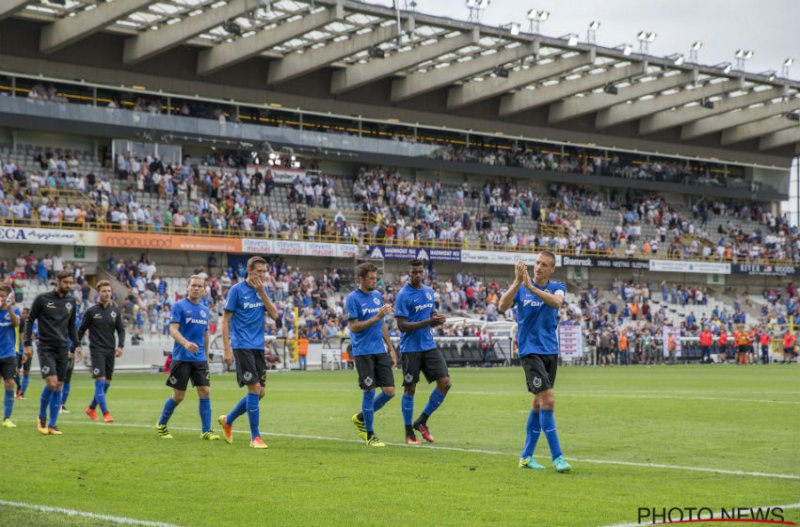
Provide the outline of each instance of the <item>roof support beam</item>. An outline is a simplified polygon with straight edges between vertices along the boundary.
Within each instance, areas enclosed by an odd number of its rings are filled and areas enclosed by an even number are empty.
[[[233,0],[227,4],[218,8],[207,9],[200,15],[186,18],[175,24],[144,32],[137,36],[127,39],[124,44],[123,61],[125,65],[133,65],[173,48],[221,24],[227,19],[234,18],[253,8],[253,3],[246,0]]]
[[[371,32],[353,36],[341,41],[329,43],[318,49],[308,50],[303,53],[294,52],[288,55],[281,60],[270,63],[267,85],[277,85],[316,71],[355,54],[400,36],[397,25],[393,24],[376,27]],[[413,18],[410,18],[407,30],[413,30]]]
[[[645,95],[654,94],[673,88],[684,86],[696,80],[696,75],[692,73],[682,73],[667,77],[663,77],[649,82],[641,82],[619,89],[618,95],[614,95],[603,92],[590,94],[584,97],[574,97],[556,103],[550,106],[549,117],[549,123],[557,123],[607,108],[619,103],[630,100],[634,100]]]
[[[794,143],[800,143],[800,126],[796,126],[793,128],[773,133],[760,139],[759,144],[759,149],[763,151]]]
[[[198,75],[204,76],[209,75],[255,56],[268,49],[293,39],[344,17],[344,11],[341,3],[332,9],[325,9],[306,15],[299,19],[283,23],[273,28],[261,30],[260,33],[244,38],[239,38],[232,42],[218,45],[201,52],[198,59]]]
[[[448,93],[447,108],[451,110],[456,109],[498,96],[515,89],[521,88],[530,84],[566,73],[580,67],[592,64],[594,58],[593,53],[585,53],[564,59],[556,60],[543,65],[532,65],[528,70],[509,71],[509,78],[503,78],[497,77],[485,79],[481,82],[471,82],[451,88]]]
[[[783,115],[779,115],[768,119],[738,126],[734,128],[724,130],[722,136],[721,144],[725,146],[757,137],[767,136],[776,132],[800,126],[798,122],[790,120]]]
[[[718,132],[730,128],[768,118],[775,115],[783,114],[800,109],[800,98],[794,98],[788,101],[782,101],[753,108],[744,108],[738,111],[730,112],[720,116],[710,117],[695,121],[683,126],[681,132],[681,140],[687,140],[712,133]]]
[[[30,0],[4,0],[0,6],[0,20],[13,15],[18,11],[22,10],[29,1]]]
[[[476,27],[471,31],[466,32],[454,37],[439,40],[432,44],[421,46],[409,51],[396,53],[385,59],[373,59],[364,64],[356,64],[334,73],[332,80],[331,93],[337,95],[396,74],[404,70],[475,43],[479,38],[479,33]]]
[[[515,93],[505,96],[501,99],[499,115],[503,117],[561,100],[566,97],[597,88],[618,81],[645,73],[647,68],[646,62],[641,62],[622,67],[614,67],[601,73],[585,75],[580,78],[543,87],[533,90],[521,90]]]
[[[532,56],[535,52],[533,44],[523,44],[510,49],[506,48],[492,54],[478,56],[469,61],[455,62],[445,68],[436,68],[424,73],[416,73],[400,79],[395,80],[392,84],[391,97],[392,102],[400,102],[436,89],[448,86],[457,81],[486,72],[497,66],[502,66],[510,62]]]
[[[708,83],[701,87],[668,95],[663,95],[644,101],[638,101],[628,104],[619,104],[603,110],[598,113],[595,124],[596,128],[603,129],[650,115],[658,112],[713,96],[718,96],[741,88],[741,80],[731,80],[718,83]]]
[[[63,18],[43,28],[40,39],[40,52],[47,54],[55,52],[104,28],[151,3],[154,0],[128,0],[106,3],[99,3],[94,9],[78,12],[76,16]]]
[[[732,110],[767,101],[782,96],[787,92],[782,88],[774,88],[757,92],[753,91],[747,94],[735,97],[726,98],[715,102],[713,110],[698,105],[687,108],[681,108],[674,110],[664,110],[652,115],[644,116],[640,122],[639,133],[643,135],[650,134],[704,118],[722,114]]]

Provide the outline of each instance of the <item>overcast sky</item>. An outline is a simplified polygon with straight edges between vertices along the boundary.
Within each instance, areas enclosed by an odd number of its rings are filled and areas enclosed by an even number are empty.
[[[514,21],[524,22],[523,29],[527,30],[526,12],[531,8],[548,10],[551,14],[550,19],[541,24],[541,34],[554,37],[576,32],[585,42],[587,25],[594,19],[602,23],[597,35],[597,44],[612,47],[625,43],[634,44],[638,51],[637,32],[643,30],[656,32],[659,36],[650,46],[650,54],[661,56],[679,52],[687,56],[691,43],[699,40],[705,44],[699,55],[699,63],[711,65],[726,62],[735,63],[734,52],[740,48],[755,51],[745,69],[750,72],[780,71],[783,60],[790,56],[797,60],[790,74],[792,79],[800,79],[800,0],[602,0],[491,0],[491,4],[481,15],[481,23],[498,26]],[[469,13],[464,0],[416,0],[418,12],[466,20]],[[371,3],[392,6],[392,0],[367,0]],[[398,0],[402,8],[411,0]]]

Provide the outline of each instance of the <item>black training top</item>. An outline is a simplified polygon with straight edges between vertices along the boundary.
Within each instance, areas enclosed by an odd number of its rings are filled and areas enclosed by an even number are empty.
[[[51,291],[37,296],[33,303],[25,324],[23,342],[24,346],[31,346],[33,326],[34,322],[38,320],[38,336],[40,348],[61,349],[67,350],[68,343],[68,337],[71,342],[70,352],[80,344],[77,337],[76,318],[76,312],[77,308],[75,299],[69,294],[62,296],[55,291]]]
[[[82,340],[87,330],[89,331],[90,349],[98,351],[113,351],[116,347],[123,348],[125,340],[125,330],[121,314],[117,306],[111,302],[106,308],[99,303],[91,307],[84,313],[78,333],[78,340]],[[117,339],[115,343],[115,331]]]

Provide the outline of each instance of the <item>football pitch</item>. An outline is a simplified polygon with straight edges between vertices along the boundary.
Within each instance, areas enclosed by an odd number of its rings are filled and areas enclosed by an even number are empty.
[[[366,449],[349,418],[361,408],[355,372],[294,372],[269,375],[260,418],[269,450],[250,450],[246,415],[236,422],[234,443],[200,441],[197,393],[190,391],[169,422],[174,440],[160,440],[153,427],[170,392],[162,374],[118,374],[108,395],[116,424],[91,423],[83,413],[94,389],[88,375],[75,375],[68,405],[73,413],[58,420],[64,436],[40,436],[34,427],[42,381],[33,375],[27,401],[15,401],[14,416],[18,429],[0,429],[3,463],[0,491],[0,526],[99,526],[123,524],[162,526],[286,525],[567,526],[636,525],[638,508],[706,507],[713,508],[786,506],[785,521],[800,522],[800,369],[796,366],[693,366],[663,367],[560,367],[556,387],[556,420],[563,450],[574,469],[567,475],[553,471],[545,436],[540,437],[535,456],[548,470],[536,471],[516,468],[530,402],[521,368],[452,369],[453,389],[429,423],[437,442],[433,445],[404,446],[399,395],[375,415],[376,432],[388,447]],[[227,412],[244,393],[231,373],[212,377],[213,418]],[[415,414],[425,405],[430,387],[418,385]],[[42,511],[31,506],[59,508]]]

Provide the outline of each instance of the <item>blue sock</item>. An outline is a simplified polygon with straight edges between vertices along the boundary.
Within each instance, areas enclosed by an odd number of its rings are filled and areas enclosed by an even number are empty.
[[[260,419],[259,398],[259,393],[248,393],[246,397],[246,405],[251,434],[251,440],[260,437],[259,424]]]
[[[246,408],[247,399],[247,395],[238,402],[231,412],[226,415],[226,421],[228,425],[232,425],[235,420],[239,417],[246,412],[247,406]]]
[[[177,405],[174,400],[170,396],[167,400],[162,411],[161,417],[158,422],[159,425],[166,425],[173,413]]]
[[[533,456],[533,454],[539,438],[541,430],[539,412],[531,409],[526,425],[526,437],[521,457],[524,458]]]
[[[555,459],[563,454],[562,453],[558,438],[554,417],[554,410],[549,410],[541,409],[539,413],[540,415],[540,426],[546,437],[550,448],[552,459]]]
[[[94,410],[97,406],[98,404],[96,396],[92,399],[92,400],[89,406],[90,408]],[[104,382],[103,393],[106,394],[109,390],[110,386],[110,382],[106,381],[102,381]]]
[[[413,395],[409,395],[403,394],[401,400],[401,408],[404,424],[411,427],[413,419],[414,397]]]
[[[40,401],[40,406],[39,417],[43,419],[47,418],[47,411],[53,392],[50,388],[45,385],[42,391]]]
[[[48,425],[50,427],[55,427],[57,422],[58,417],[60,408],[62,404],[62,390],[52,391],[49,407],[50,413]]]
[[[72,385],[68,383],[63,385],[61,393],[61,405],[65,407],[70,392],[71,386]]]
[[[5,389],[4,408],[4,419],[10,418],[12,413],[14,400],[14,389]]]
[[[201,419],[202,432],[205,433],[211,430],[211,407],[209,398],[199,398],[199,412]]]
[[[374,427],[373,423],[374,415],[374,390],[368,390],[363,392],[362,399],[362,410],[363,420],[365,424],[366,431],[370,433],[374,432]]]
[[[21,387],[22,395],[24,396],[28,387],[29,383],[29,377],[28,375],[24,375],[22,379],[22,389]]]
[[[95,397],[93,403],[99,404],[101,410],[104,415],[108,412],[107,403],[105,395],[105,382],[102,380],[96,380],[95,383]],[[90,405],[93,409],[95,407]]]
[[[376,412],[382,408],[386,403],[394,397],[394,395],[388,395],[382,390],[376,394],[373,400],[373,411]]]
[[[423,411],[423,413],[429,416],[433,414],[439,407],[443,402],[445,398],[446,394],[442,393],[438,388],[434,388],[426,405]]]
[[[19,374],[16,374],[14,378],[15,383],[17,390],[17,391],[21,391],[21,379]]]

